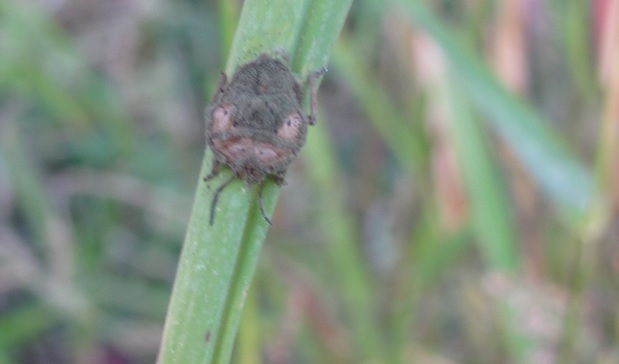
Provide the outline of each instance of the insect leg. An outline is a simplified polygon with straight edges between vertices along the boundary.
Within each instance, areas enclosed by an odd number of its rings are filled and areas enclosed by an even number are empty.
[[[219,187],[215,190],[214,195],[211,206],[210,213],[210,225],[213,225],[214,219],[215,208],[220,194],[224,188],[236,178],[236,175],[232,174],[230,178],[229,178]]]
[[[316,124],[316,113],[315,113],[317,106],[317,89],[315,83],[316,83],[316,79],[326,74],[328,70],[325,65],[318,70],[311,73],[308,77],[309,84],[310,90],[310,114],[308,117],[310,126]]]
[[[203,178],[204,181],[206,182],[211,179],[215,177],[218,173],[220,164],[218,160],[215,158],[213,158],[212,166],[211,171],[208,175]]]
[[[217,90],[217,92],[223,92],[225,87],[227,84],[227,75],[223,72],[221,72],[220,75],[220,79],[218,83]]]
[[[258,192],[258,203],[260,211],[262,216],[269,224],[270,225],[272,225],[272,223],[270,219],[267,216],[264,210],[262,198],[262,196],[263,188],[265,183],[264,181],[260,184]]]
[[[210,102],[204,110],[205,116],[210,112],[212,112],[213,105],[216,104],[216,100],[217,100],[221,97],[224,92],[227,85],[227,75],[223,72],[220,73],[220,78],[215,92],[212,97]]]

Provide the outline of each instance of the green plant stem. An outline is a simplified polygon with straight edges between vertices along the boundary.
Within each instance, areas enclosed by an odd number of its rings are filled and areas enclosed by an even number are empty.
[[[167,316],[158,363],[229,363],[245,297],[252,279],[268,226],[260,214],[256,203],[257,191],[255,187],[248,187],[238,180],[233,181],[224,191],[217,207],[214,226],[208,225],[209,211],[214,191],[230,174],[225,168],[218,176],[207,184],[199,181]],[[261,53],[288,54],[292,63],[292,68],[301,80],[306,79],[309,72],[319,68],[325,64],[351,4],[351,0],[334,2],[326,0],[248,0],[244,4],[241,16],[225,72],[231,76],[237,66],[251,60]],[[270,215],[273,210],[279,190],[275,184],[269,181],[262,192],[265,211]],[[210,170],[211,153],[206,152],[199,176],[206,176]]]

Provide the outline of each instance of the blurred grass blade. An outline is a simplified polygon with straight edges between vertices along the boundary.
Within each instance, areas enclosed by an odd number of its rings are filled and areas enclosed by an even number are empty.
[[[52,310],[47,306],[40,303],[26,303],[21,306],[13,310],[5,311],[0,316],[0,331],[3,335],[0,335],[0,347],[9,348],[14,348],[18,347],[32,338],[51,328],[59,319],[57,313]]]
[[[484,134],[484,130],[475,119],[467,103],[466,94],[454,83],[445,86],[451,113],[449,120],[450,135],[454,143],[459,162],[460,168],[466,184],[468,199],[471,209],[474,228],[481,243],[480,249],[491,267],[506,272],[515,272],[519,267],[514,231],[511,221],[510,207],[506,199],[506,192],[499,174],[493,161],[487,136]]]
[[[329,243],[326,248],[326,252],[337,275],[334,279],[334,283],[341,291],[340,295],[343,299],[344,308],[351,325],[356,345],[358,356],[368,360],[377,357],[384,357],[382,350],[383,341],[380,334],[376,329],[373,312],[374,302],[372,295],[373,289],[358,247],[359,238],[358,234],[359,228],[345,211],[344,202],[345,189],[339,180],[338,168],[334,161],[335,152],[329,143],[326,127],[323,123],[319,123],[314,129],[307,141],[305,159],[307,165],[308,177],[316,191],[325,191],[316,195],[317,205],[323,209],[319,217],[319,221]]]
[[[487,136],[479,122],[475,119],[465,94],[457,84],[446,85],[451,114],[449,121],[450,133],[458,156],[460,168],[466,184],[467,193],[472,215],[474,231],[478,238],[479,248],[486,260],[487,265],[494,271],[517,274],[521,266],[516,243],[516,238],[511,219],[510,209],[503,184],[492,156]],[[526,356],[532,347],[533,339],[527,335],[518,332],[516,320],[518,316],[511,310],[507,299],[503,299],[500,308],[502,322],[501,329],[511,357],[518,363],[529,363]]]
[[[486,115],[490,122],[519,157],[525,167],[532,177],[549,197],[567,209],[565,212],[575,213],[581,217],[586,211],[591,198],[592,180],[590,173],[566,149],[542,117],[507,91],[496,80],[470,51],[463,47],[456,37],[434,18],[421,2],[414,0],[405,1],[397,0],[397,3],[404,7],[414,23],[427,32],[442,49],[457,75],[455,81],[461,81],[463,87]]]
[[[0,1],[0,33],[3,37],[0,46],[0,87],[18,95],[31,98],[48,110],[54,120],[69,127],[92,128],[96,123],[105,127],[119,147],[126,151],[131,150],[134,140],[130,136],[135,125],[122,98],[115,88],[114,84],[92,69],[77,50],[74,42],[67,33],[50,18],[38,3],[24,2],[17,6],[13,6],[8,2]]]
[[[47,198],[43,180],[35,166],[28,156],[27,149],[23,140],[18,117],[17,116],[18,110],[7,109],[1,115],[3,119],[0,125],[0,157],[4,159],[8,176],[11,178],[11,184],[14,189],[15,198],[32,230],[32,238],[43,252],[46,257],[49,253],[49,237],[48,232],[53,211]]]
[[[410,126],[410,122],[398,110],[378,81],[365,60],[359,57],[347,39],[343,39],[336,47],[334,54],[334,62],[337,69],[341,72],[364,111],[368,114],[371,123],[403,166],[409,171],[421,173],[426,152],[425,142],[422,138],[421,133],[414,132]]]
[[[222,194],[216,213],[215,225],[209,226],[209,209],[215,187],[228,177],[230,172],[223,171],[220,176],[207,184],[199,180],[195,199],[166,321],[158,363],[227,363],[230,358],[246,293],[250,284],[267,230],[267,224],[261,216],[256,205],[256,188],[249,189],[240,181],[234,181]],[[260,53],[288,53],[295,61],[293,67],[302,81],[309,71],[319,68],[328,58],[329,52],[338,35],[352,1],[333,2],[326,0],[249,0],[245,2],[226,69],[226,74],[231,75],[237,66],[250,60]],[[262,197],[267,214],[271,214],[276,200],[279,188],[272,183],[267,183]],[[201,170],[201,177],[209,173],[211,153],[206,153]]]

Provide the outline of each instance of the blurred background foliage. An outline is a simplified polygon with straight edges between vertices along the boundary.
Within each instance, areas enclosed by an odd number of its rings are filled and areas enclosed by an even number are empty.
[[[282,190],[242,320],[233,363],[380,363],[618,363],[619,275],[619,2],[614,0],[552,0],[386,1],[356,0],[352,8],[319,93],[321,115]],[[172,283],[204,149],[202,109],[215,86],[229,51],[242,1],[0,0],[0,363],[149,363],[155,360]]]

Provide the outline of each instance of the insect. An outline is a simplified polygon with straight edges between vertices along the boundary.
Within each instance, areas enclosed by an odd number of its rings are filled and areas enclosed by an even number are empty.
[[[211,172],[203,180],[208,181],[217,175],[221,165],[227,166],[234,173],[215,190],[210,211],[210,224],[213,225],[215,209],[220,194],[236,177],[249,185],[259,184],[258,203],[263,218],[271,225],[270,219],[266,215],[262,202],[262,191],[266,177],[271,176],[278,185],[284,183],[286,170],[306,141],[307,125],[315,124],[316,91],[315,80],[326,73],[326,67],[309,75],[308,79],[310,90],[310,113],[306,116],[302,109],[303,92],[300,85],[287,64],[266,54],[262,54],[252,61],[238,67],[229,83],[226,74],[222,72],[215,94],[205,110],[207,144],[214,154]]]

